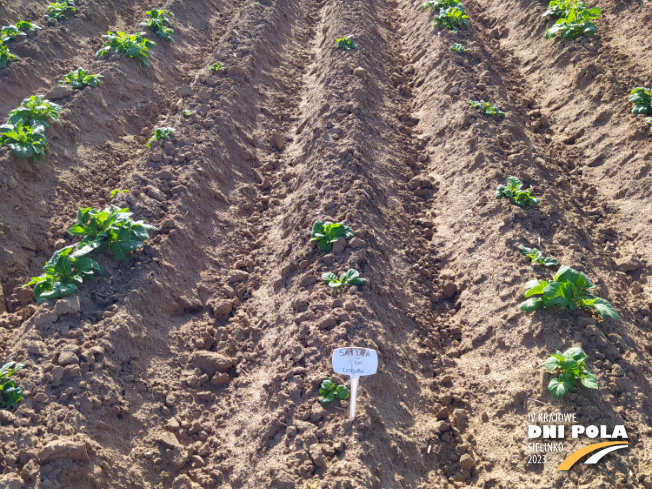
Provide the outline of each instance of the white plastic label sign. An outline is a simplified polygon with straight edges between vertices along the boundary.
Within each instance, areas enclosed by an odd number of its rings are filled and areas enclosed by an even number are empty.
[[[377,351],[365,348],[348,347],[346,348],[339,348],[334,351],[332,361],[333,369],[336,373],[354,377],[376,374],[378,363]]]
[[[332,361],[334,371],[339,374],[350,376],[351,380],[350,411],[350,420],[355,418],[357,394],[358,383],[360,377],[375,374],[378,366],[378,359],[377,352],[373,349],[353,347],[347,347],[334,350]]]

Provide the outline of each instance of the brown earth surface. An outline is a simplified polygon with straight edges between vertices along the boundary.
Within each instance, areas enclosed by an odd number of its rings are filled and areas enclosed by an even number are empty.
[[[13,411],[0,411],[0,487],[53,489],[326,488],[649,488],[652,409],[650,402],[652,218],[652,139],[626,99],[630,89],[652,83],[652,3],[599,1],[598,36],[564,43],[545,42],[544,2],[473,0],[466,2],[471,26],[457,35],[434,29],[420,1],[307,0],[127,2],[79,1],[77,15],[52,25],[41,22],[46,4],[24,0],[0,4],[2,25],[25,19],[44,25],[38,35],[9,45],[19,58],[0,74],[0,114],[3,118],[27,96],[48,93],[69,70],[82,66],[105,76],[102,87],[63,94],[61,123],[48,128],[48,157],[33,165],[2,150],[0,159],[0,364],[13,359],[29,366],[16,377],[26,397]],[[77,241],[66,233],[80,206],[103,206],[116,202],[160,229],[142,250],[120,263],[107,253],[97,258],[107,271],[68,299],[36,306],[26,283],[57,248]],[[620,323],[566,311],[519,312],[524,283],[538,276],[516,246],[533,246],[586,273],[623,317]],[[579,444],[569,439],[565,453],[549,453],[546,464],[528,464],[527,413],[576,413],[579,424],[626,424],[630,445],[593,466],[577,464],[568,473],[553,470]],[[316,400],[320,382],[331,373],[331,351],[346,344],[376,348],[381,359],[378,374],[362,379],[355,422],[349,422],[346,401],[322,408]],[[120,55],[93,59],[106,30],[135,32],[147,9],[164,7],[176,13],[174,45],[155,39],[150,69]],[[546,387],[550,376],[534,368],[552,351],[582,345],[599,380],[599,392],[577,387],[564,400],[553,399]],[[326,255],[309,242],[310,227],[316,219],[348,222],[358,238]],[[535,209],[522,209],[492,196],[509,175],[519,176],[543,202]],[[339,296],[330,294],[319,276],[355,267],[370,284]],[[468,99],[490,100],[506,112],[505,119],[490,120],[467,106]],[[148,150],[146,139],[161,125],[177,129],[171,144]],[[353,32],[358,48],[348,53],[335,48],[335,38]],[[212,73],[206,67],[216,59],[225,62],[226,72]],[[456,41],[472,50],[462,57],[449,49]],[[130,189],[110,201],[110,190]]]

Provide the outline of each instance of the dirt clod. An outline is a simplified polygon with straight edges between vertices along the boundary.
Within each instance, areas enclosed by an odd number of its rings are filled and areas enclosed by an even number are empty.
[[[214,375],[217,372],[226,372],[233,364],[233,359],[226,357],[220,353],[204,351],[197,351],[192,354],[191,361],[195,366],[199,368],[210,376]]]

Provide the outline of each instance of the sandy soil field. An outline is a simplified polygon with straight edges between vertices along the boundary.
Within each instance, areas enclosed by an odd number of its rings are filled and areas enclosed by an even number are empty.
[[[57,22],[44,22],[45,1],[0,2],[2,26],[25,19],[44,27],[37,34],[6,44],[17,58],[0,72],[0,118],[31,95],[45,95],[62,106],[61,123],[47,128],[47,157],[32,164],[0,149],[0,365],[13,360],[28,366],[14,377],[26,393],[16,408],[0,410],[0,488],[77,489],[282,489],[581,488],[652,488],[651,448],[652,262],[652,135],[626,98],[634,87],[652,85],[652,2],[599,0],[598,35],[564,42],[545,41],[544,1],[466,0],[470,26],[457,34],[432,27],[432,13],[423,11],[419,0],[197,0],[154,2],[79,0],[76,14]],[[24,287],[56,250],[80,240],[68,234],[80,207],[102,208],[111,204],[130,208],[134,216],[158,227],[144,247],[118,262],[109,252],[94,257],[107,271],[68,298],[37,305],[30,289]],[[527,413],[575,413],[580,424],[625,424],[631,445],[594,465],[576,464],[571,471],[554,471],[568,453],[549,453],[545,464],[527,464]],[[534,247],[587,274],[620,314],[621,322],[562,309],[520,312],[525,283],[538,276],[517,246]],[[330,375],[332,349],[352,345],[375,348],[380,358],[378,374],[361,379],[356,420],[349,422],[347,400],[323,406],[316,401],[321,380]],[[155,7],[174,11],[174,44],[155,38],[149,68],[124,55],[94,57],[107,31],[137,32],[146,12]],[[600,389],[577,387],[565,398],[554,399],[546,388],[551,375],[536,367],[553,351],[582,346]],[[325,254],[309,239],[314,220],[347,223],[356,237]],[[510,176],[518,176],[542,204],[525,209],[494,198],[495,189]],[[325,272],[343,273],[354,267],[369,283],[334,296],[320,277]],[[105,77],[99,88],[56,89],[64,74],[80,66]],[[482,99],[498,105],[506,117],[487,118],[467,102]],[[155,128],[174,127],[172,139],[151,149],[145,145]],[[337,49],[335,39],[353,33],[357,50]],[[471,50],[461,56],[450,49],[457,41]],[[207,68],[219,59],[227,69],[214,73]],[[130,190],[110,198],[112,189]]]

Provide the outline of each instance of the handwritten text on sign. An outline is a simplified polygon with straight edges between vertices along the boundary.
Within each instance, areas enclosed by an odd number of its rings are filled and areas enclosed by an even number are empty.
[[[337,373],[353,377],[365,376],[375,374],[378,366],[378,359],[377,352],[373,349],[350,347],[348,348],[340,348],[335,350],[333,356],[333,370]]]

